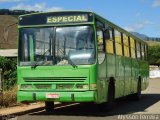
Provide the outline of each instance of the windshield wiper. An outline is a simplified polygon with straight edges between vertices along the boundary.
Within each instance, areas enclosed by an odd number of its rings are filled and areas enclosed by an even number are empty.
[[[35,61],[31,66],[32,69],[35,69],[38,65],[39,67],[38,61]]]
[[[68,63],[72,66],[74,67],[72,68],[77,68],[77,66],[69,57],[65,57],[62,59],[68,60]]]
[[[77,66],[72,60],[68,59],[68,63],[74,67],[75,68],[77,68]]]
[[[39,66],[38,61],[36,61],[32,64],[31,68],[34,69],[38,66]],[[42,59],[45,55],[50,49],[46,49],[48,50],[44,52],[41,56]],[[45,61],[44,62],[45,64]]]

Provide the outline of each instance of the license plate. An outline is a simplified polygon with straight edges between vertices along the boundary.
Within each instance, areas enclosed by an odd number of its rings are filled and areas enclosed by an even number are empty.
[[[46,98],[59,98],[59,94],[58,94],[48,93],[50,94],[46,94]]]

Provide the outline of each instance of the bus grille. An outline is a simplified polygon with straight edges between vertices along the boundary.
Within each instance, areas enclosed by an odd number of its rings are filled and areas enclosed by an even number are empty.
[[[23,78],[25,82],[84,82],[85,81],[87,77],[25,77]]]

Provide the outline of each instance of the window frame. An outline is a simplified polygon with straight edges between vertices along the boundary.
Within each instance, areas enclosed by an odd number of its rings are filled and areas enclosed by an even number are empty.
[[[102,33],[102,35],[103,39],[102,37],[103,44],[102,42],[103,47],[102,51],[105,52],[105,45],[104,40],[105,42],[104,37],[104,33],[102,29],[100,28],[96,28],[96,35],[98,36],[97,33],[97,32],[99,29]],[[99,47],[98,41],[98,37],[97,38],[97,51],[99,52],[98,46]]]
[[[116,44],[114,43],[116,41],[114,40],[114,29],[112,27],[108,27],[109,35],[112,35],[110,37],[111,40],[105,39],[105,49],[107,54],[108,53],[108,54],[115,54],[115,45],[114,44]],[[113,52],[109,52],[107,50],[108,49],[108,45],[107,45],[108,44],[108,41],[111,41],[112,42],[112,47],[113,49],[112,50]],[[106,32],[104,32],[104,35]],[[107,31],[105,30],[105,31]]]
[[[131,53],[131,45],[130,40],[130,36],[128,36],[128,40],[129,52],[129,57],[132,58]]]
[[[141,42],[140,42],[136,40],[136,45],[136,49],[137,59],[142,60],[141,47]],[[138,53],[140,53],[140,57],[138,57]],[[138,46],[137,45],[139,44],[139,46]],[[139,47],[139,51],[138,48],[138,47]]]
[[[114,30],[114,35],[115,47],[115,51],[116,55],[124,56],[123,55],[123,45],[121,33],[119,30],[115,29]],[[118,43],[121,47],[121,54],[117,54],[117,45]],[[120,41],[118,42],[116,42],[115,32],[117,32],[118,33],[120,38],[119,37]]]
[[[130,41],[131,58],[133,58],[133,59],[137,59],[137,57],[136,57],[136,42],[134,38],[130,36],[130,38],[129,38],[130,40],[129,41]],[[132,52],[134,52],[134,57],[132,56]],[[134,45],[131,45],[132,42],[134,43]],[[131,42],[131,41],[133,41]]]
[[[98,19],[96,17],[95,21],[96,25],[96,36],[97,40],[96,38],[97,44],[97,52],[98,50],[98,44],[97,31],[98,29],[102,31],[103,41],[103,52],[105,52],[105,47],[106,49],[104,37],[104,32],[105,24]]]
[[[123,34],[123,42],[124,52],[124,56],[130,58],[130,51],[129,48],[130,50],[129,42],[129,38],[128,40],[129,36],[124,33]],[[124,35],[127,39],[127,43],[129,44],[125,44],[124,42],[124,38],[125,40]],[[125,53],[125,46],[128,50],[127,55]]]

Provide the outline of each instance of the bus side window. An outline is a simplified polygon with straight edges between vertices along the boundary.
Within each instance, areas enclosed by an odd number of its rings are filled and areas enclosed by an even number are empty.
[[[137,59],[141,59],[141,53],[140,42],[136,42],[136,47],[137,55]]]
[[[148,60],[148,56],[146,55],[148,55],[147,50],[147,45],[144,45],[144,48],[145,52],[144,50],[145,56],[145,60],[147,61]]]
[[[136,58],[135,45],[135,41],[131,36],[130,39],[130,45],[131,53],[131,57],[135,59]]]
[[[129,57],[130,57],[129,48],[129,43],[128,36],[124,34],[123,33],[123,37],[124,51],[124,56]]]
[[[141,44],[141,52],[142,60],[145,60],[145,56],[144,49],[144,44]]]
[[[122,57],[123,53],[122,50],[122,46],[121,33],[119,31],[115,30],[114,32],[115,38],[116,49],[116,53],[117,55],[121,55]]]
[[[105,58],[104,45],[104,40],[103,31],[99,29],[97,29],[97,37],[98,51],[98,61],[100,65],[104,60]]]
[[[100,52],[104,51],[104,47],[103,38],[103,31],[98,29],[97,31],[97,35],[98,49],[99,53]]]
[[[110,29],[109,30],[105,32],[105,36],[106,48],[106,52],[112,54],[114,54],[114,44],[113,40],[114,42],[113,37],[113,32],[112,28]]]

